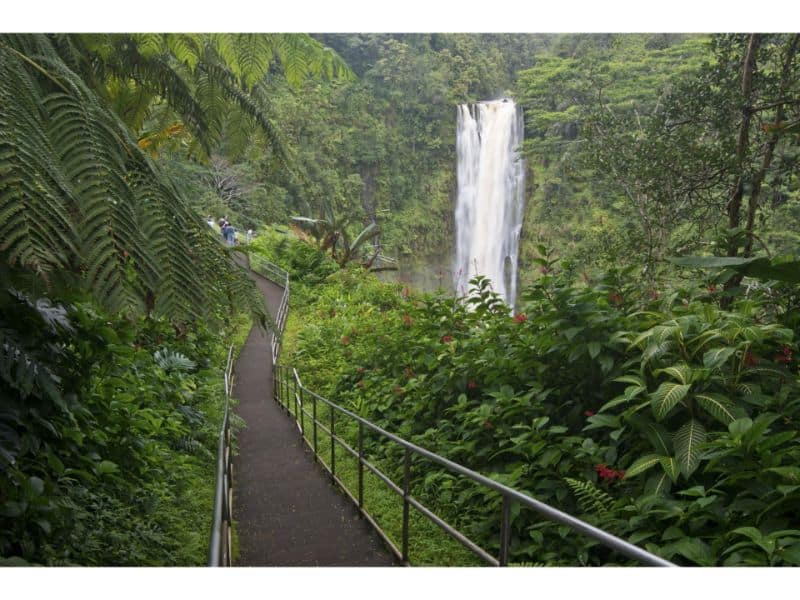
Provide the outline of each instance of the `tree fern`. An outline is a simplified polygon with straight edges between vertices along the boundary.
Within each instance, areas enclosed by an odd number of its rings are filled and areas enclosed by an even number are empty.
[[[4,104],[0,124],[0,261],[20,266],[50,286],[54,275],[63,278],[69,273],[90,294],[109,309],[139,312],[154,310],[177,320],[209,316],[214,303],[231,304],[235,293],[244,296],[263,322],[263,303],[254,302],[255,289],[172,184],[140,148],[125,125],[60,58],[47,36],[3,36],[0,40],[0,66],[5,74],[0,84],[0,100]]]

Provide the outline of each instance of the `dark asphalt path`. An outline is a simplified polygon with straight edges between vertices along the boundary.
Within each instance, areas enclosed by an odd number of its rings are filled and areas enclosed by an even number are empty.
[[[239,453],[234,459],[234,497],[233,506],[239,541],[238,566],[394,566],[393,557],[350,501],[332,485],[303,442],[293,421],[272,398],[272,366],[269,334],[254,326],[236,363],[233,394],[240,401],[235,412],[246,421],[246,427],[237,434]],[[283,292],[282,288],[256,274],[252,274],[264,296],[271,314],[275,315]]]

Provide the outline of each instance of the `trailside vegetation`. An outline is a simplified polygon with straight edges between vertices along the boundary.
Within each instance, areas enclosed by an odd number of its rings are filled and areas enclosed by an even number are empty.
[[[407,439],[560,508],[670,560],[686,565],[800,565],[800,524],[793,508],[800,492],[797,484],[798,388],[795,285],[783,295],[759,291],[724,308],[721,290],[701,279],[642,288],[627,269],[586,275],[562,265],[540,248],[541,277],[523,291],[519,311],[512,315],[483,278],[473,280],[473,295],[464,300],[416,293],[397,284],[382,284],[357,268],[342,269],[324,277],[314,266],[305,275],[315,279],[313,301],[292,307],[283,361],[297,368],[305,385]],[[490,550],[498,550],[500,497],[481,490],[424,461],[413,462],[413,494]],[[524,510],[512,512],[511,562],[565,565],[627,564],[625,560],[565,528]],[[366,451],[400,482],[403,458],[397,449],[373,442]],[[276,246],[296,255],[307,252],[300,241],[287,238],[267,245],[274,259]]]
[[[166,173],[158,152],[169,151],[187,164],[203,159],[237,128],[250,140],[255,127],[277,159],[288,162],[257,85],[270,69],[281,71],[293,86],[307,76],[344,76],[349,72],[337,56],[306,35],[0,35],[0,104],[0,399],[0,561],[6,565],[198,565],[206,563],[212,511],[216,444],[223,403],[222,373],[230,344],[240,347],[251,323],[267,327],[271,320],[254,285],[187,200],[188,185]]]

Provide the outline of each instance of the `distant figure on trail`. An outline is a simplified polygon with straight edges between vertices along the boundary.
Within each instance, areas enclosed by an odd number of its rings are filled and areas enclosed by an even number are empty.
[[[226,221],[224,226],[222,229],[222,234],[225,241],[226,245],[231,246],[235,245],[235,229],[231,224]]]
[[[246,243],[248,243],[248,244],[252,241],[253,237],[253,231],[252,229],[248,229],[246,233]]]

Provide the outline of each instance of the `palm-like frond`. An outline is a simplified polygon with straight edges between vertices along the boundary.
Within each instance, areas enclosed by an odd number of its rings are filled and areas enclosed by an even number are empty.
[[[0,227],[0,261],[33,273],[47,285],[58,272],[71,273],[84,289],[110,310],[156,311],[177,320],[208,316],[213,304],[233,304],[238,295],[247,299],[263,320],[263,302],[258,303],[255,288],[209,232],[208,228],[132,137],[127,127],[60,57],[47,36],[1,36],[0,41],[0,103]]]

